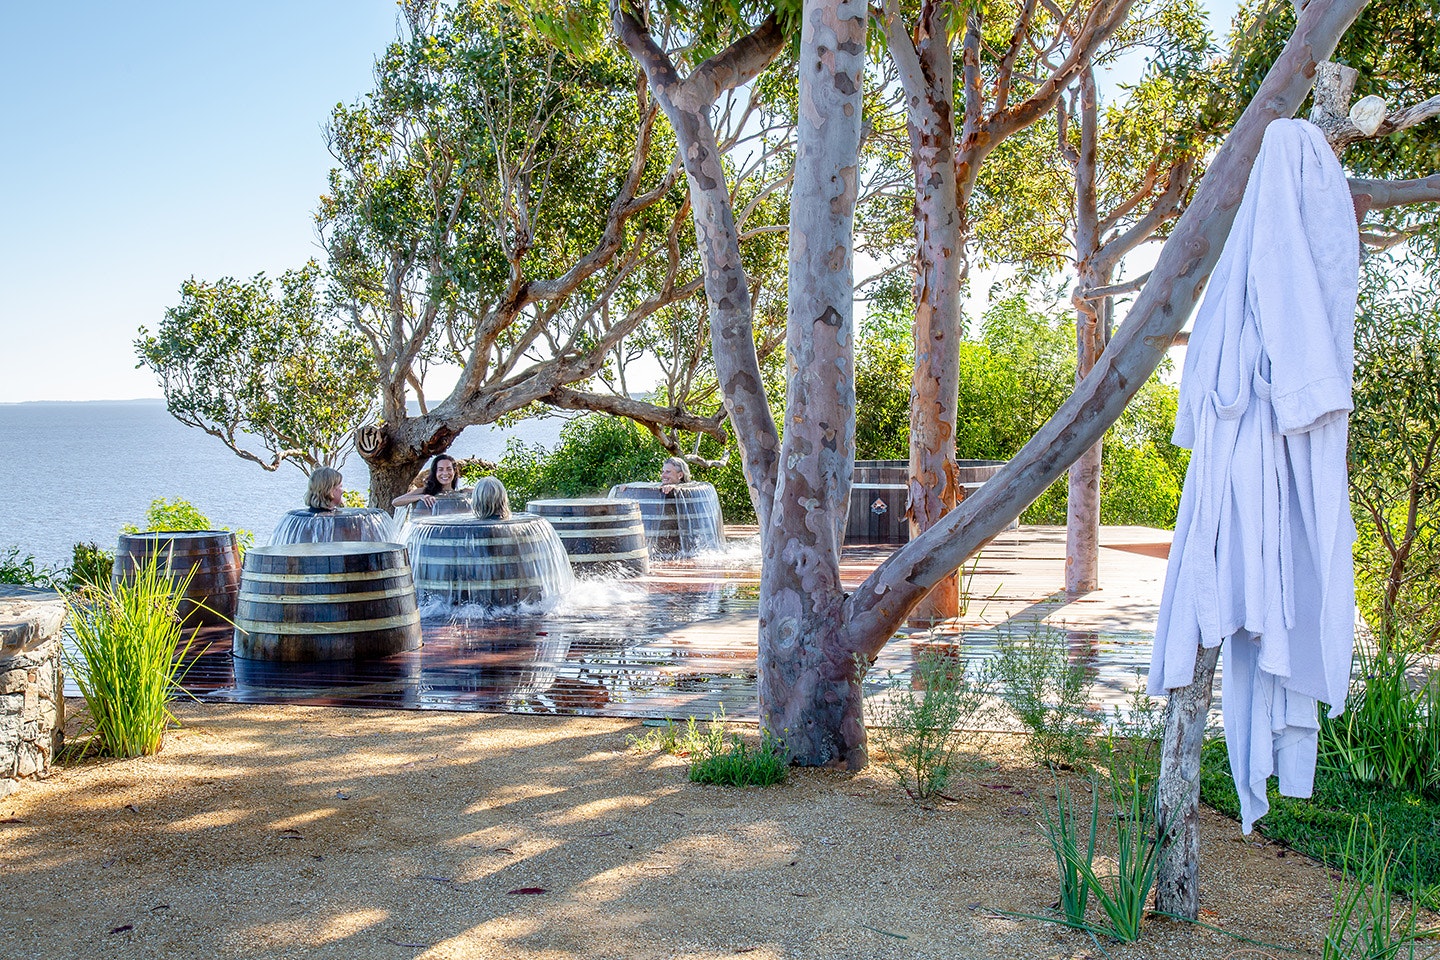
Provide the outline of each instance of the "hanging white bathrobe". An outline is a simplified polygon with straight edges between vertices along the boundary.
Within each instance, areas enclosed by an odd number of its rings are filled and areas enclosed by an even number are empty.
[[[1149,678],[1150,694],[1187,686],[1192,680],[1198,647],[1223,645],[1222,708],[1244,832],[1267,811],[1266,780],[1277,773],[1284,795],[1311,795],[1318,737],[1317,700],[1330,705],[1332,717],[1344,708],[1353,644],[1354,589],[1351,550],[1355,535],[1348,499],[1346,448],[1359,258],[1358,232],[1345,175],[1319,128],[1303,120],[1276,120],[1267,128],[1237,215],[1196,318],[1184,366],[1173,442],[1194,451],[1184,485],[1159,616]]]

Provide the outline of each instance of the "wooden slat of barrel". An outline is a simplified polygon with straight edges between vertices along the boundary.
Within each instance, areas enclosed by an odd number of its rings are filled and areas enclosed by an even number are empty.
[[[236,610],[233,649],[235,657],[287,661],[314,661],[382,657],[421,646],[420,622],[414,584],[403,546],[393,543],[333,542],[274,545],[250,550],[246,555]]]
[[[235,613],[240,574],[240,563],[234,534],[229,531],[171,531],[122,534],[118,542],[113,576],[114,582],[128,581],[152,557],[157,558],[160,572],[175,585],[188,574],[193,574],[179,605],[179,615],[186,626],[210,626],[228,624]]]
[[[535,499],[527,504],[527,511],[545,518],[555,528],[569,556],[575,574],[582,577],[633,576],[646,574],[649,570],[649,552],[640,506],[632,500],[604,498]]]

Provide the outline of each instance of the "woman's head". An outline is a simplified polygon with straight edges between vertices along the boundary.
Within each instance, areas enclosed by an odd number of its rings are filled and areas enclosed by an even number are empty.
[[[433,459],[423,493],[430,495],[437,495],[442,493],[453,492],[456,488],[459,475],[455,459],[447,454],[440,454]]]
[[[507,493],[502,483],[496,478],[488,476],[480,479],[472,492],[471,503],[475,515],[482,519],[509,519],[511,514]]]
[[[663,462],[661,477],[664,484],[675,484],[692,482],[689,466],[683,458],[671,456]]]
[[[308,507],[319,510],[332,509],[341,506],[343,499],[343,477],[339,470],[329,467],[323,466],[315,469],[310,475],[305,501]]]

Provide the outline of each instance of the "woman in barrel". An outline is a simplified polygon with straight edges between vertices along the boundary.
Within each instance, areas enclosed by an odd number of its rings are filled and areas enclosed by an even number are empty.
[[[507,492],[502,482],[491,476],[480,478],[472,492],[471,503],[475,516],[481,519],[509,519],[511,515]]]
[[[661,492],[666,495],[670,495],[680,484],[692,482],[689,466],[682,458],[671,456],[664,461],[661,474]]]
[[[397,507],[418,502],[432,508],[438,495],[461,492],[457,489],[459,474],[455,459],[447,454],[439,454],[432,461],[426,481],[422,488],[405,493],[392,500],[392,506]]]
[[[314,470],[310,475],[305,501],[311,512],[330,512],[342,507],[344,493],[342,473],[332,467],[322,466]]]

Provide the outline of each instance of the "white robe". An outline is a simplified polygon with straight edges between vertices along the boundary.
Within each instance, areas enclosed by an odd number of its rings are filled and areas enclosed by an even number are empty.
[[[1194,450],[1182,494],[1156,632],[1148,685],[1151,695],[1186,686],[1192,681],[1198,647],[1223,645],[1222,708],[1244,833],[1268,810],[1265,787],[1270,774],[1279,773],[1282,794],[1309,797],[1313,785],[1318,729],[1316,701],[1328,703],[1333,717],[1344,708],[1353,647],[1354,593],[1351,549],[1355,535],[1348,499],[1346,448],[1359,258],[1358,233],[1345,175],[1319,129],[1304,120],[1275,120],[1267,129],[1241,204],[1194,324],[1181,383],[1174,442]]]

